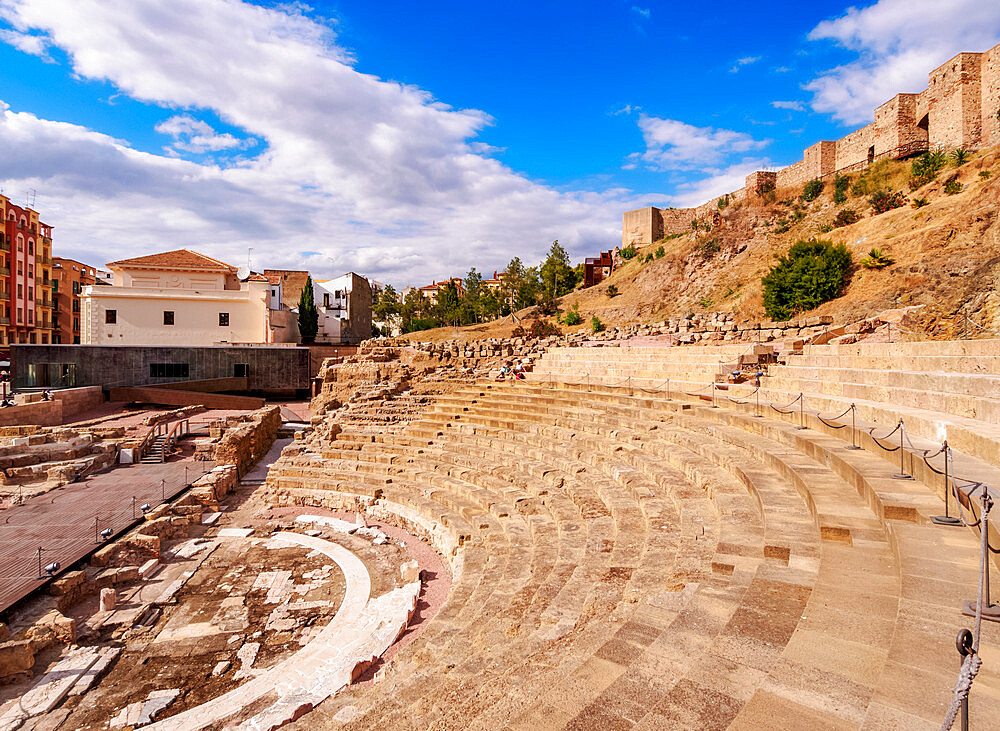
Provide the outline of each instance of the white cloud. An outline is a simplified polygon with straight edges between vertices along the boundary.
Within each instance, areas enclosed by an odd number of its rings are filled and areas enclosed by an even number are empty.
[[[843,16],[819,23],[809,35],[812,40],[830,40],[859,55],[856,60],[830,70],[816,78],[804,87],[814,94],[812,105],[816,111],[832,114],[836,119],[848,124],[862,124],[872,120],[874,108],[901,92],[919,92],[926,87],[929,72],[961,51],[983,51],[995,45],[1000,37],[1000,4],[984,0],[881,0],[865,8],[850,7]]]
[[[626,104],[618,109],[609,113],[613,116],[627,115],[631,115],[633,112],[637,112],[641,110],[641,106]]]
[[[801,101],[772,101],[771,106],[777,109],[781,109],[795,111],[805,111],[805,104]]]
[[[172,136],[175,140],[166,149],[178,152],[182,151],[196,153],[214,152],[236,148],[245,148],[254,146],[256,142],[254,138],[241,139],[229,133],[218,133],[207,123],[187,114],[173,116],[156,125],[155,130],[162,134]]]
[[[631,10],[641,16],[648,19],[651,14],[651,10],[648,8],[642,8],[635,5],[631,6]]]
[[[629,157],[629,161],[641,160],[654,169],[682,169],[717,164],[729,155],[759,149],[770,143],[766,140],[757,140],[748,134],[731,130],[708,127],[698,127],[676,120],[642,115],[638,123],[643,135],[647,150],[643,153],[635,153]]]
[[[8,29],[0,29],[0,42],[8,44],[23,52],[39,57],[46,62],[50,63],[54,62],[48,52],[48,45],[45,38],[39,36]]]
[[[729,71],[731,73],[737,73],[742,67],[753,64],[761,60],[762,56],[747,56],[738,59]]]
[[[561,192],[529,180],[501,164],[473,137],[492,120],[480,110],[455,110],[418,88],[384,81],[354,69],[350,56],[336,45],[332,30],[289,5],[267,8],[232,0],[133,0],[125,4],[94,0],[0,0],[0,15],[21,33],[41,34],[43,42],[65,50],[73,72],[83,78],[106,81],[128,96],[168,108],[190,110],[159,125],[162,131],[175,136],[174,150],[210,151],[237,147],[236,137],[217,133],[197,118],[197,109],[209,109],[223,122],[262,142],[253,156],[227,168],[145,153],[92,130],[7,110],[0,117],[0,181],[9,191],[37,187],[42,218],[56,227],[56,246],[61,252],[99,264],[124,255],[188,246],[237,263],[253,245],[255,266],[316,267],[317,257],[303,253],[316,250],[333,263],[315,273],[328,276],[349,269],[402,284],[464,272],[471,266],[492,270],[517,254],[529,262],[540,259],[552,239],[559,238],[577,258],[606,246],[620,236],[620,211],[643,204],[645,197],[623,191]]]
[[[711,173],[708,177],[694,182],[678,185],[676,195],[671,197],[671,202],[678,207],[694,207],[718,197],[744,187],[746,176],[755,171],[770,168],[772,163],[767,159],[754,159],[746,158],[725,168],[707,171]]]

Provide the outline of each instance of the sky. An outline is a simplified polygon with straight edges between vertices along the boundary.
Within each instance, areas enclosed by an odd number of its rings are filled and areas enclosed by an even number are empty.
[[[741,186],[746,173],[793,164],[810,143],[839,137],[871,120],[874,107],[901,91],[920,92],[930,71],[961,51],[983,51],[1000,42],[1000,4],[978,0],[885,0],[855,5],[827,1],[752,3],[718,1],[708,4],[604,0],[560,2],[290,2],[210,0],[0,0],[0,189],[18,205],[32,200],[44,221],[54,227],[54,253],[94,264],[176,248],[191,248],[240,266],[307,269],[320,279],[352,270],[400,288],[477,270],[490,274],[516,256],[534,265],[557,238],[576,262],[620,242],[622,211],[649,205],[693,206]]]

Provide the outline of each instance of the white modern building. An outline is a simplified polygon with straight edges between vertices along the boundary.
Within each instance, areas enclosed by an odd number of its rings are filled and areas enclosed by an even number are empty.
[[[335,279],[314,281],[314,301],[319,313],[318,329],[316,339],[316,343],[345,344],[356,344],[371,337],[372,323],[372,289],[367,279],[353,272],[349,272]]]
[[[271,286],[265,277],[243,270],[196,252],[181,249],[162,253],[117,261],[107,264],[114,278],[110,285],[84,287],[81,296],[81,343],[95,345],[207,345],[233,343],[273,343],[270,319]]]

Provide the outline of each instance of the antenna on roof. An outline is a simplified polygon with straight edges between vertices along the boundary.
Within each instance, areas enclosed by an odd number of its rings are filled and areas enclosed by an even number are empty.
[[[33,209],[35,205],[36,199],[37,189],[31,189],[30,193],[26,196],[28,200],[27,201],[27,206]]]
[[[252,270],[251,258],[253,247],[248,247],[248,259],[247,268],[248,270]]]

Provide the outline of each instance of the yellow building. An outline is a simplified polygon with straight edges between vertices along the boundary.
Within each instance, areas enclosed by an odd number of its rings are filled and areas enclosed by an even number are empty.
[[[108,263],[113,275],[113,284],[84,287],[81,298],[81,343],[96,345],[207,345],[229,343],[267,343],[272,341],[269,319],[269,283],[265,277],[238,270],[233,266],[192,251],[183,249]]]

